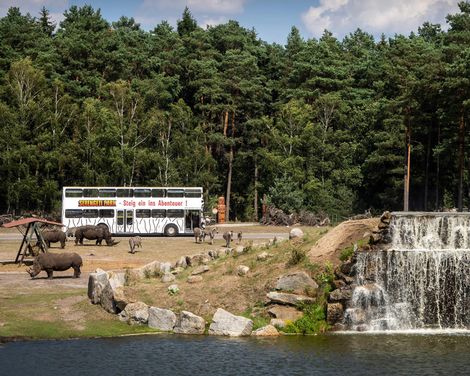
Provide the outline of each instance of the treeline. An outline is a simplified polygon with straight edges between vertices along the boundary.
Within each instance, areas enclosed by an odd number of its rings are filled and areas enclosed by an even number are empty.
[[[468,150],[470,94],[470,2],[459,2],[460,13],[447,16],[448,29],[444,31],[440,25],[424,23],[414,35],[375,39],[360,29],[340,40],[326,30],[320,39],[304,40],[293,26],[285,46],[261,41],[254,30],[247,30],[234,21],[202,30],[186,8],[175,29],[164,21],[147,33],[131,18],[124,17],[110,24],[92,6],[71,7],[57,28],[44,7],[37,18],[11,7],[0,23],[0,212],[19,212],[23,210],[58,211],[61,203],[61,187],[79,185],[98,186],[204,186],[209,208],[217,196],[225,195],[231,219],[258,219],[263,199],[288,212],[304,210],[343,217],[366,210],[402,209],[409,181],[409,210],[435,210],[454,206],[462,209],[470,204],[470,154]]]

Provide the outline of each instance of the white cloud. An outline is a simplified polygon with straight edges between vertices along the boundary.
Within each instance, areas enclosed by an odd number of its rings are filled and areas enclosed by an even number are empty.
[[[390,35],[397,33],[406,35],[416,30],[426,21],[443,24],[445,23],[445,16],[450,13],[456,13],[458,9],[457,0],[336,0],[320,0],[320,4],[315,7],[311,7],[305,12],[301,16],[304,25],[313,36],[318,37],[322,35],[324,29],[328,29],[340,37],[359,28],[376,35],[383,33]]]
[[[222,16],[221,17],[211,18],[210,17],[206,18],[207,17],[202,18],[202,20],[198,22],[199,26],[205,29],[210,26],[214,26],[225,23],[228,21],[226,17]]]

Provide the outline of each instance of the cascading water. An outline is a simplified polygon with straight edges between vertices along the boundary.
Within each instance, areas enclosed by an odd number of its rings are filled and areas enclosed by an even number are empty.
[[[400,330],[434,328],[443,329],[470,329],[470,214],[452,213],[393,213],[389,229],[390,246],[387,250],[359,252],[357,256],[355,287],[344,318],[346,326],[352,330],[370,331],[379,330]]]

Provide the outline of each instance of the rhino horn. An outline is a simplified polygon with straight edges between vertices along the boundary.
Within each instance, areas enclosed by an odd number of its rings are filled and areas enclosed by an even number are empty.
[[[111,246],[118,245],[116,244],[120,243],[120,241],[112,240]]]

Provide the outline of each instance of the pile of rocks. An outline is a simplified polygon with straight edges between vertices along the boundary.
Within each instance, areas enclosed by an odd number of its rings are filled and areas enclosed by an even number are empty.
[[[302,317],[303,313],[297,309],[299,303],[314,303],[319,292],[317,283],[305,272],[296,272],[284,275],[279,277],[274,288],[276,290],[267,293],[268,305],[268,312],[272,317],[271,324],[281,328],[285,326],[288,321],[292,322]]]
[[[370,237],[369,242],[370,245],[385,244],[390,242],[389,228],[391,219],[391,214],[389,211],[385,211],[380,218],[380,221],[376,229],[374,229]]]

